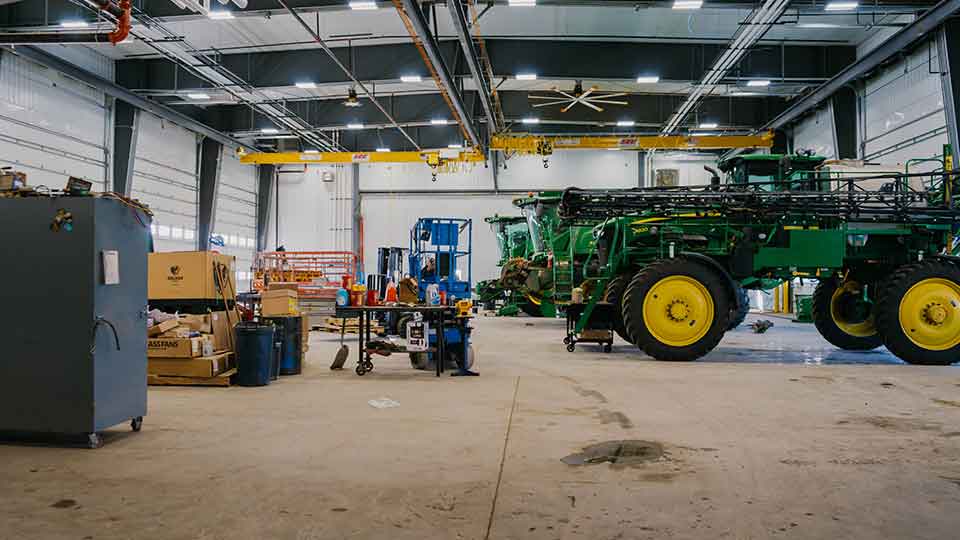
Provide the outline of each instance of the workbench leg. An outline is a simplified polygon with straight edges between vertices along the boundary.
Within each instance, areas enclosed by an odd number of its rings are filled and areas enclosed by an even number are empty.
[[[436,376],[440,377],[444,367],[445,361],[445,339],[444,318],[442,310],[439,314],[438,336],[437,343],[438,356],[435,367],[436,367]]]
[[[362,329],[363,329],[364,313],[361,311],[358,315],[358,362],[357,366],[362,368],[364,361],[364,335]]]

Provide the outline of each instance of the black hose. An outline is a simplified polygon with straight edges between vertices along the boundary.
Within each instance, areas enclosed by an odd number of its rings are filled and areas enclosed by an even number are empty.
[[[96,350],[96,336],[97,328],[102,324],[106,324],[112,331],[115,342],[116,350],[120,352],[120,347],[118,333],[113,323],[106,319],[98,316],[94,322],[91,331],[91,342],[90,353],[93,354]]]

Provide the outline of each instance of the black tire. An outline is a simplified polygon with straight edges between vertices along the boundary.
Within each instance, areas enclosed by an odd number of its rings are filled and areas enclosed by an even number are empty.
[[[736,305],[731,305],[730,322],[727,328],[728,331],[736,328],[744,322],[750,310],[750,301],[748,291],[737,284],[736,291]]]
[[[397,335],[402,338],[406,340],[406,324],[414,319],[413,314],[409,313],[405,313],[400,315],[397,319]]]
[[[719,342],[729,324],[731,295],[727,278],[716,271],[699,262],[683,257],[657,261],[648,265],[634,275],[629,284],[623,297],[622,314],[625,326],[629,335],[635,338],[635,344],[654,359],[665,361],[691,361],[701,357],[710,352]],[[689,278],[699,283],[709,296],[713,304],[712,320],[702,335],[693,342],[685,345],[672,345],[664,342],[654,336],[644,319],[644,302],[651,289],[667,278],[678,276]],[[691,319],[690,326],[697,322]]]
[[[416,353],[409,353],[411,365],[414,369],[421,370],[430,370],[434,369],[433,364],[428,353],[424,352],[420,352]]]
[[[131,427],[132,431],[136,432],[140,432],[142,428],[143,418],[141,415],[140,417],[136,417],[131,420]]]
[[[930,260],[900,267],[886,282],[881,290],[876,308],[878,329],[884,344],[892,353],[907,363],[921,365],[948,365],[960,361],[960,342],[941,350],[920,345],[912,339],[901,323],[900,316],[902,301],[912,287],[925,280],[932,279],[943,279],[960,287],[960,267],[950,262]],[[947,316],[946,323],[955,328],[960,322],[960,302],[953,293],[953,298],[945,305],[939,306]],[[953,334],[954,339],[958,336]]]
[[[877,348],[883,343],[879,332],[866,336],[853,335],[842,329],[837,323],[834,317],[834,295],[841,284],[839,279],[833,278],[821,279],[815,289],[812,300],[812,314],[815,326],[822,337],[835,346],[841,349],[855,351],[867,351]]]
[[[614,330],[620,338],[633,345],[633,340],[629,335],[624,324],[622,313],[622,301],[624,293],[630,280],[630,276],[626,275],[618,275],[611,279],[607,285],[604,294],[603,301],[613,304],[614,319],[613,324]]]
[[[529,316],[539,318],[543,316],[540,306],[536,304],[529,300],[526,300],[519,303],[519,306],[522,311]]]

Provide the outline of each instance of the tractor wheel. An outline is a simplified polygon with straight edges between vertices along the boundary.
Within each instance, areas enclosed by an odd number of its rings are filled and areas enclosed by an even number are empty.
[[[844,350],[863,351],[875,349],[883,343],[877,329],[875,319],[876,308],[861,300],[862,285],[857,282],[850,280],[843,284],[835,277],[821,280],[815,289],[812,300],[812,313],[815,325],[818,331],[829,343]]]
[[[626,275],[618,275],[610,280],[605,290],[603,301],[613,304],[614,319],[613,324],[615,332],[625,341],[631,344],[635,342],[630,338],[623,321],[622,312],[622,301],[624,293],[630,280],[630,276]]]
[[[928,260],[899,268],[886,282],[877,304],[877,325],[884,344],[893,354],[910,364],[935,365],[947,365],[960,361],[960,267],[952,263],[933,260]]]
[[[736,294],[737,305],[731,305],[730,322],[727,328],[728,331],[736,328],[743,323],[750,310],[750,301],[748,291],[737,284]]]
[[[529,300],[524,300],[519,303],[520,309],[527,315],[531,317],[542,317],[540,306]]]
[[[719,343],[729,323],[730,311],[730,297],[725,279],[714,270],[686,257],[656,261],[635,274],[625,292],[622,305],[622,314],[627,333],[635,339],[635,344],[654,359],[669,361],[691,361],[707,354]]]

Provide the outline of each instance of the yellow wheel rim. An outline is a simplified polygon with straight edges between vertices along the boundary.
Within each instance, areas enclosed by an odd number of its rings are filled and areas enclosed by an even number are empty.
[[[944,278],[929,278],[916,283],[904,294],[899,306],[899,320],[904,334],[916,345],[926,350],[937,351],[947,350],[960,345],[960,284]]]
[[[840,308],[840,301],[843,296],[847,294],[860,294],[862,289],[859,283],[851,281],[847,281],[835,290],[831,299],[830,310],[831,318],[836,325],[844,332],[849,335],[862,338],[877,335],[877,330],[875,324],[875,316],[873,313],[864,321],[855,323],[844,320]]]
[[[714,304],[711,294],[704,285],[694,278],[687,276],[670,276],[659,281],[651,287],[643,301],[643,316],[647,329],[655,339],[668,346],[683,347],[695,343],[707,334],[714,320]]]

